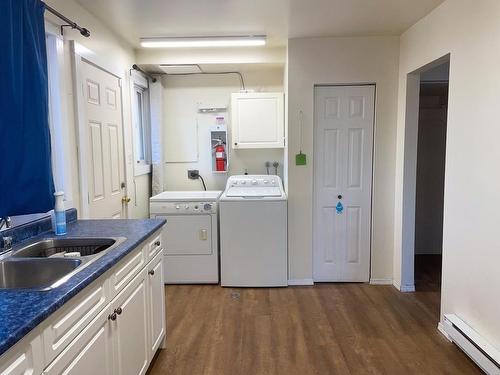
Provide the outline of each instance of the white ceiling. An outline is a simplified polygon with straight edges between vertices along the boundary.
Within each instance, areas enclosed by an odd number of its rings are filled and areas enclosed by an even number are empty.
[[[196,36],[266,34],[271,45],[284,45],[288,38],[320,36],[399,35],[442,2],[444,0],[104,0],[75,0],[108,25],[114,31],[135,46],[139,48],[139,38],[150,36]]]

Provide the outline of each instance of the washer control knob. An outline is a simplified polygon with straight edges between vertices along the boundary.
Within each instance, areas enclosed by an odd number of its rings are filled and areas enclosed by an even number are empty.
[[[198,204],[197,206],[196,204],[194,207],[195,210],[198,210],[199,208]]]
[[[185,205],[185,209],[188,210],[189,209],[189,205]]]
[[[178,211],[180,209],[180,205],[176,205],[175,207]]]
[[[205,203],[203,208],[204,208],[205,211],[211,211],[212,207],[212,204],[208,203]]]
[[[257,183],[258,183],[256,179],[255,179],[253,180],[252,181],[252,185],[257,185]]]

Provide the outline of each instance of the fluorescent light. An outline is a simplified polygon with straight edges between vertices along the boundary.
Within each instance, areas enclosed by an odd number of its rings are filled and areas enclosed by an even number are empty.
[[[237,36],[215,37],[170,37],[148,38],[142,38],[140,43],[142,47],[151,48],[175,48],[198,47],[229,47],[252,46],[262,46],[266,44],[266,36],[261,35],[257,36]]]

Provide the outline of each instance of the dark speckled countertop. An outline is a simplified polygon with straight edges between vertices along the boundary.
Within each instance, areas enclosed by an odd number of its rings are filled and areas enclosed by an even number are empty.
[[[140,220],[80,220],[68,224],[68,232],[66,237],[126,237],[125,241],[109,252],[73,276],[61,286],[48,291],[39,291],[27,289],[0,289],[0,356],[70,299],[118,262],[122,258],[134,249],[149,236],[164,225],[165,219],[142,219]],[[38,238],[47,238],[54,237],[54,233],[46,233],[30,238],[29,242]]]

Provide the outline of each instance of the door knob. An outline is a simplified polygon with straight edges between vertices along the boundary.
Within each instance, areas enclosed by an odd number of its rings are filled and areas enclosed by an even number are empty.
[[[342,199],[343,197],[343,196],[339,194],[338,197],[338,199]]]
[[[115,313],[118,315],[121,315],[122,313],[122,309],[123,308],[119,307],[115,309],[114,312]]]
[[[131,200],[131,198],[127,196],[123,196],[125,197],[122,197],[121,201],[123,202],[121,203],[128,204]]]
[[[115,321],[117,318],[117,314],[115,313],[111,313],[113,314],[108,315],[108,320],[110,320]]]
[[[161,242],[159,241],[157,241],[153,244],[156,246],[160,246],[161,244]]]
[[[156,273],[155,272],[152,268],[152,270],[148,271],[148,274],[152,276]]]

